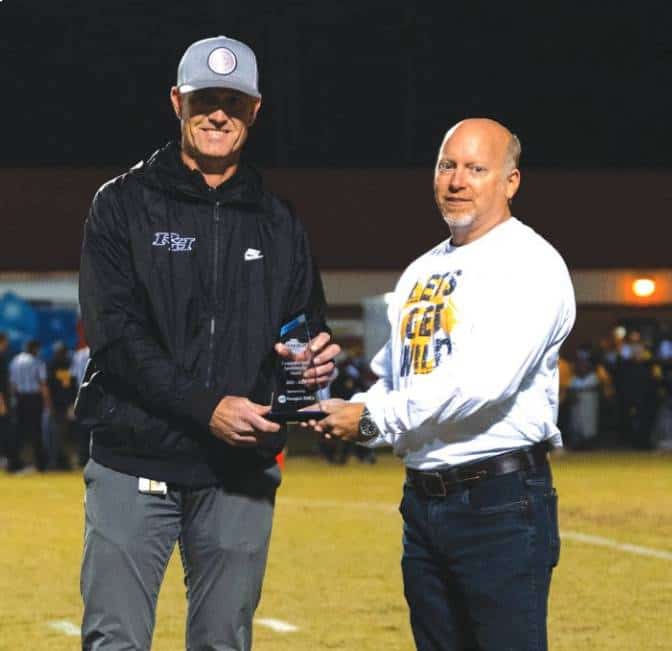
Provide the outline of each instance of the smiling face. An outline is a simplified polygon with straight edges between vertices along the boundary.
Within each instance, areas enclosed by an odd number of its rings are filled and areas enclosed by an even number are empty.
[[[434,178],[435,201],[444,219],[450,227],[454,243],[458,245],[473,241],[510,216],[509,202],[519,188],[520,174],[511,158],[512,134],[500,124],[491,120],[481,119],[470,119],[459,123],[446,134],[438,156]]]
[[[260,99],[254,98],[234,90],[222,88],[208,88],[183,94],[175,87],[171,91],[171,100],[176,114],[181,121],[182,151],[183,158],[190,167],[202,170],[216,166],[224,169],[236,165],[248,135],[249,127],[253,124],[261,103]]]

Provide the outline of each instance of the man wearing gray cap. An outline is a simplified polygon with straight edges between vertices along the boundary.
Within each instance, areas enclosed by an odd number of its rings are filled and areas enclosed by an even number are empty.
[[[271,529],[274,498],[280,478],[275,458],[285,441],[282,428],[267,418],[275,357],[291,353],[275,340],[283,323],[304,314],[311,333],[315,365],[305,374],[308,384],[326,384],[339,348],[329,340],[323,292],[304,229],[285,204],[263,188],[259,175],[239,158],[261,103],[254,52],[243,43],[223,36],[192,43],[179,63],[177,85],[171,89],[171,102],[181,125],[181,142],[168,144],[131,170],[103,185],[93,200],[85,228],[80,275],[80,305],[92,357],[78,396],[77,417],[92,430],[91,458],[85,469],[86,517],[81,587],[84,604],[82,648],[91,651],[150,649],[159,587],[175,543],[179,542],[188,596],[186,647],[192,650],[250,650],[252,618],[259,600]]]

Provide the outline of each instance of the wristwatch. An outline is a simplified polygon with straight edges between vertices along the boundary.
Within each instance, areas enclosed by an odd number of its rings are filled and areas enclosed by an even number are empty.
[[[365,442],[377,437],[381,433],[378,427],[372,418],[368,408],[365,406],[360,417],[359,424],[359,439]]]

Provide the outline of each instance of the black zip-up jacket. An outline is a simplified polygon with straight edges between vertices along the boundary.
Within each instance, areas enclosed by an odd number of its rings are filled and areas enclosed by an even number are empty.
[[[216,189],[210,189],[199,172],[188,169],[181,161],[178,145],[171,143],[125,174],[103,185],[94,198],[85,227],[80,274],[80,307],[93,362],[82,385],[77,407],[78,417],[93,429],[92,456],[97,462],[122,472],[186,486],[207,486],[218,482],[229,473],[269,466],[284,443],[283,435],[274,435],[266,445],[255,448],[233,448],[209,432],[209,420],[220,399],[228,395],[245,396],[263,405],[270,401],[275,355],[273,348],[283,323],[305,312],[313,334],[326,329],[323,289],[303,227],[281,200],[263,189],[258,173],[242,164],[234,176]]]

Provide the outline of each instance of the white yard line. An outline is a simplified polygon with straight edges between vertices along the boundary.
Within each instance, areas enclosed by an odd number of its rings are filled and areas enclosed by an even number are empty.
[[[283,633],[291,633],[299,630],[297,627],[287,622],[281,620],[270,618],[255,618],[254,623],[268,628],[276,632]]]
[[[625,543],[613,539],[571,531],[561,531],[561,538],[592,545],[606,547],[620,551],[637,555],[665,560],[672,561],[672,552]]]
[[[71,622],[67,620],[59,620],[47,623],[49,627],[66,635],[80,637],[80,628]]]
[[[561,538],[586,544],[614,549],[623,552],[651,558],[672,561],[672,552],[622,542],[614,539],[571,531],[561,530]],[[389,513],[398,512],[398,507],[392,504],[379,502],[352,502],[333,500],[306,500],[280,497],[278,501],[281,505],[286,504],[290,506],[295,506],[311,508],[347,508],[359,510],[374,511]]]

